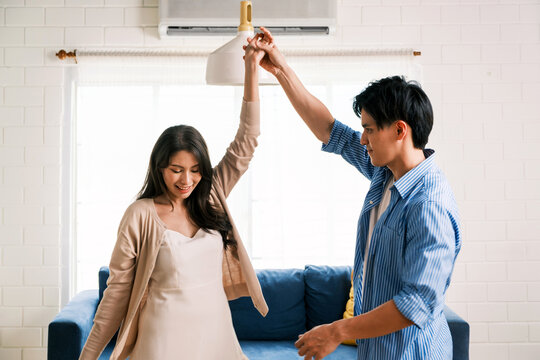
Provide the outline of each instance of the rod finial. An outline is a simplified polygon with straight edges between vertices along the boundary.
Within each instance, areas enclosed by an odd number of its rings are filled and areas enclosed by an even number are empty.
[[[74,62],[77,63],[76,51],[77,51],[76,49],[72,51],[68,52],[63,49],[60,49],[56,54],[56,55],[60,60],[64,60],[67,58],[72,58],[76,61]]]

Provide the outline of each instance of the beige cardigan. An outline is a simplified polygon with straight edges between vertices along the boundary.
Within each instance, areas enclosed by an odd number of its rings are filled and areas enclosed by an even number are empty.
[[[147,296],[147,288],[166,228],[158,216],[152,199],[141,199],[129,206],[119,226],[117,241],[109,265],[110,274],[104,294],[96,313],[93,326],[79,359],[97,360],[101,353],[116,331],[121,328],[110,360],[126,359],[133,349],[137,336],[139,314]],[[236,135],[219,164],[215,167],[210,201],[225,211],[232,225],[233,236],[237,241],[237,247],[228,247],[223,256],[223,287],[229,300],[244,296],[251,296],[254,306],[264,316],[268,313],[268,308],[262,293],[260,285],[226,203],[226,199],[232,189],[247,168],[257,145],[257,138],[260,133],[259,103],[243,101],[239,128]]]

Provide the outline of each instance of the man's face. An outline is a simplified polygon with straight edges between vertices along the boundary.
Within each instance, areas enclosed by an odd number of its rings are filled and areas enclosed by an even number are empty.
[[[364,130],[361,137],[360,141],[362,145],[366,146],[370,158],[373,165],[379,167],[387,166],[390,163],[395,159],[397,151],[397,132],[395,123],[380,129],[377,126],[375,121],[370,114],[362,110],[361,113],[361,119]]]

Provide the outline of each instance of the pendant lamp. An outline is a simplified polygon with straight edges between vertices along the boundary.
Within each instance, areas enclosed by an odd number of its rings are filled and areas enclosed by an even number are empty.
[[[240,1],[240,24],[238,28],[237,36],[211,53],[208,58],[206,72],[206,82],[210,85],[244,85],[244,75],[245,69],[243,57],[245,52],[242,47],[247,44],[247,37],[254,37],[254,29],[251,22],[252,18],[252,6],[251,1]],[[262,68],[259,68],[259,85],[276,85],[278,83],[274,76]]]

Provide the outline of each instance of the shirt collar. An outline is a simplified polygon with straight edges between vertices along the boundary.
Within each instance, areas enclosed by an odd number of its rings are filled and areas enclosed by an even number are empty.
[[[406,198],[415,186],[425,175],[434,165],[434,155],[435,151],[432,149],[424,149],[423,151],[426,159],[409,171],[407,173],[393,184],[402,198]]]

